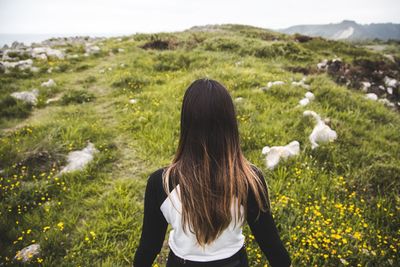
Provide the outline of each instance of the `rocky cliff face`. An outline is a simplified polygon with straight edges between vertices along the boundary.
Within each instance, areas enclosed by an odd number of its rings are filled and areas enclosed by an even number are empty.
[[[298,33],[311,36],[319,36],[331,39],[338,40],[360,40],[377,39],[386,40],[391,39],[400,40],[400,24],[386,23],[376,23],[362,25],[350,20],[345,20],[340,23],[336,23],[317,25],[298,25],[290,27],[286,29],[278,30],[281,32],[289,34],[293,34]]]

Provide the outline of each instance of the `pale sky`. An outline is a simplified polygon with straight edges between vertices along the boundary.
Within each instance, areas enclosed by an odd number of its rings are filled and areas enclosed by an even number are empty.
[[[90,34],[101,33],[132,34],[138,32],[180,31],[196,25],[231,23],[245,24],[273,29],[278,29],[300,24],[315,24],[336,23],[346,19],[354,20],[361,24],[387,22],[400,23],[400,0],[271,0],[130,0],[0,0],[0,33],[19,34],[46,34],[50,33],[65,34]]]

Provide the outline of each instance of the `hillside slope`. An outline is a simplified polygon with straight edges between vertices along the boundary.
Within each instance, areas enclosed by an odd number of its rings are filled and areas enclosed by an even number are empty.
[[[139,241],[142,222],[144,189],[148,175],[171,161],[178,142],[180,107],[184,92],[192,81],[201,77],[216,79],[226,86],[234,99],[239,123],[242,148],[246,157],[262,169],[270,189],[273,211],[281,236],[291,255],[294,266],[399,266],[400,225],[398,220],[400,205],[400,117],[398,109],[400,69],[399,59],[395,53],[390,59],[382,53],[345,43],[301,36],[290,36],[244,25],[208,25],[174,33],[143,34],[107,39],[76,38],[50,40],[33,48],[18,44],[2,50],[0,70],[0,217],[0,266],[16,266],[24,257],[14,257],[18,251],[32,244],[39,244],[41,252],[28,260],[28,265],[61,266],[130,266]],[[280,162],[274,170],[266,169],[265,158],[261,153],[263,146],[285,145],[294,140],[300,141],[300,155]],[[309,137],[314,127],[314,120],[303,116],[304,110],[314,110],[338,134],[335,141],[312,149]],[[67,163],[67,153],[85,148],[89,141],[97,148],[94,158],[83,170],[57,175]],[[265,266],[266,261],[246,225],[244,229],[250,266]],[[10,96],[13,92],[30,91],[34,88],[38,88],[36,106]],[[168,249],[166,243],[154,266],[164,266]],[[309,90],[316,98],[303,107],[299,102]],[[367,100],[366,93],[376,95],[381,101]]]

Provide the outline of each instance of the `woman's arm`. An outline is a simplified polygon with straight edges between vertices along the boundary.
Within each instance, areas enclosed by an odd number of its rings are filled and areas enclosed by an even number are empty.
[[[251,189],[249,189],[249,194],[247,206],[247,221],[254,236],[261,249],[267,258],[270,263],[272,267],[287,267],[291,265],[291,260],[289,254],[285,248],[281,240],[273,218],[270,209],[265,212],[260,210],[257,203],[254,195]],[[266,190],[268,190],[267,186],[261,171],[258,170],[257,172]],[[264,202],[264,206],[268,208],[267,202]],[[257,218],[258,214],[260,216]]]
[[[157,255],[160,251],[164,240],[168,224],[160,209],[158,198],[160,197],[159,187],[160,172],[154,172],[148,179],[145,193],[144,206],[144,214],[142,232],[139,245],[136,251],[133,263],[133,267],[151,267]]]

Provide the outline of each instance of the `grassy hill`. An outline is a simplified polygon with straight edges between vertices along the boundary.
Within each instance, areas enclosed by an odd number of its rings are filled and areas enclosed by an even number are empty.
[[[383,52],[352,44],[302,36],[288,36],[253,27],[240,25],[210,25],[174,33],[142,34],[96,41],[100,52],[84,57],[85,45],[68,43],[53,46],[71,56],[64,59],[33,60],[38,72],[17,69],[0,74],[0,266],[12,266],[20,264],[14,257],[19,250],[33,243],[41,245],[41,256],[32,258],[26,265],[61,266],[130,266],[141,234],[144,189],[148,175],[171,161],[178,142],[180,109],[184,91],[194,79],[205,77],[218,80],[227,87],[235,101],[241,136],[241,145],[246,157],[262,169],[270,189],[273,212],[282,238],[292,257],[294,266],[399,266],[400,224],[399,220],[400,198],[400,116],[398,111],[379,102],[366,99],[361,89],[363,79],[373,78],[377,86],[386,75],[399,80],[399,44],[390,44],[391,59]],[[315,122],[302,114],[308,108],[329,119],[329,126],[338,133],[337,141],[312,149],[308,139]],[[266,168],[261,149],[266,145],[285,145],[294,140],[300,141],[301,155],[279,163],[273,171]],[[68,152],[83,149],[90,140],[99,151],[85,170],[61,175],[56,175],[65,164]],[[245,230],[250,266],[266,266],[266,261],[246,225]],[[39,88],[38,105],[33,106],[10,97],[10,93]],[[323,59],[341,58],[339,69],[319,70],[316,65]],[[298,106],[298,102],[308,90],[314,93],[316,99],[305,107]],[[399,94],[398,86],[392,94],[377,90],[380,98],[386,97],[396,105]],[[155,266],[164,266],[167,250],[166,242]],[[305,77],[310,89],[290,84]],[[280,80],[286,83],[262,90],[268,82]],[[57,84],[53,87],[41,87],[41,83],[51,79]],[[60,99],[46,104],[52,98]]]

